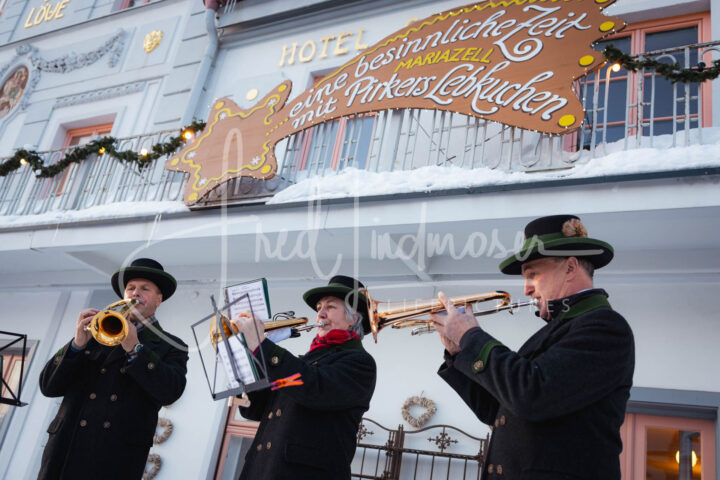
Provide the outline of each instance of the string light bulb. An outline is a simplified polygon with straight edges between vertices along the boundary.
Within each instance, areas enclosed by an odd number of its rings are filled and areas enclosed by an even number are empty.
[[[698,458],[696,452],[693,450],[691,450],[691,462],[693,468],[697,465]],[[675,456],[676,461],[679,465],[680,461],[680,454],[679,450],[677,450]]]
[[[102,155],[106,152],[106,151],[105,147],[101,147],[98,151],[99,154]]]
[[[614,72],[618,72],[621,68],[621,67],[620,63],[616,63],[611,66],[611,70]]]
[[[194,137],[194,133],[192,130],[188,129],[184,131],[182,135],[186,142],[190,140]]]
[[[26,166],[28,163],[26,159],[25,158],[21,158],[20,160],[20,164],[23,166]]]
[[[139,153],[140,153],[141,156],[147,156],[148,154],[148,150],[146,148],[142,148]]]

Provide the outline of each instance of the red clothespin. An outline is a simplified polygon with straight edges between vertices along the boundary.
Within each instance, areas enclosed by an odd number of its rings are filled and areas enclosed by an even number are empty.
[[[301,375],[299,372],[295,374],[288,377],[279,379],[275,381],[271,382],[271,390],[278,390],[276,389],[292,386],[296,386],[303,385],[303,381],[300,379]]]

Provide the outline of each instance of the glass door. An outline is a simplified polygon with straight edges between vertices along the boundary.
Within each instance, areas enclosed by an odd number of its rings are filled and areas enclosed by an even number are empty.
[[[621,457],[622,480],[714,480],[716,469],[715,446],[715,422],[711,420],[634,414],[628,414],[621,430],[624,448]]]

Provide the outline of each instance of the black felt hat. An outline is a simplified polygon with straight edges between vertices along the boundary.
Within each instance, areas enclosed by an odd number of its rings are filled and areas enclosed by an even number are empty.
[[[338,275],[331,278],[327,286],[313,288],[307,291],[303,295],[303,299],[313,310],[317,310],[317,303],[323,298],[329,296],[335,297],[344,301],[354,310],[363,315],[363,329],[365,334],[370,333],[370,329],[369,318],[367,308],[367,297],[358,290],[366,288],[361,282],[351,277]]]
[[[124,292],[126,284],[133,279],[140,278],[152,281],[160,290],[164,301],[171,297],[176,290],[177,282],[173,276],[165,272],[161,264],[153,259],[145,258],[140,258],[133,261],[129,267],[122,268],[115,272],[111,279],[111,284],[115,292],[120,298],[124,298]]]
[[[613,259],[614,251],[611,245],[600,240],[588,238],[587,231],[578,217],[573,215],[553,215],[539,218],[530,222],[525,228],[525,241],[520,251],[512,255],[503,261],[499,267],[502,273],[513,275],[521,275],[521,267],[523,263],[544,257],[568,257],[572,256],[586,259],[592,263],[595,268],[600,268],[608,264]]]

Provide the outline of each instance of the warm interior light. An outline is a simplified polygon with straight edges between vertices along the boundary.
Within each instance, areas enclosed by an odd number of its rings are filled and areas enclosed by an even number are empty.
[[[692,459],[691,464],[692,462],[692,467],[695,467],[698,459],[695,451],[693,449],[692,452]],[[675,459],[678,464],[680,463],[680,452],[678,451],[676,451]]]
[[[617,72],[621,69],[621,65],[618,63],[616,63],[612,65],[611,69],[613,72]]]

